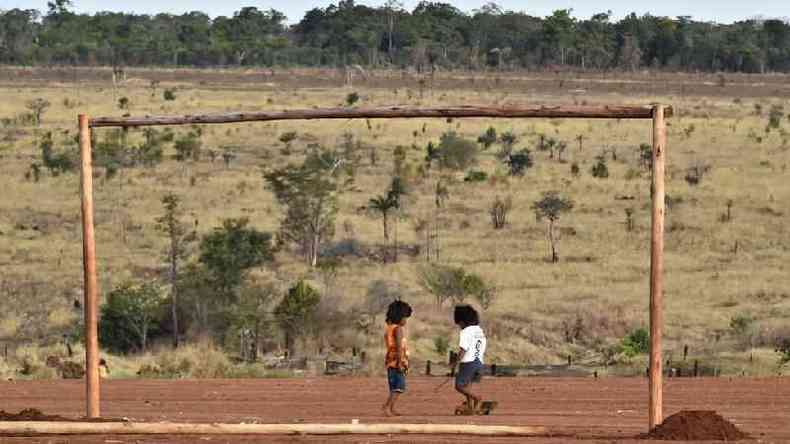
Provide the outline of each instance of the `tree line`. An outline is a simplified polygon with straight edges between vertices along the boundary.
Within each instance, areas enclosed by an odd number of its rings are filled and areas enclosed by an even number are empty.
[[[0,10],[0,63],[27,65],[69,64],[74,65],[179,66],[325,66],[415,67],[418,71],[441,69],[632,69],[647,68],[696,71],[761,72],[790,72],[790,24],[780,19],[746,19],[730,24],[695,21],[686,16],[674,18],[631,14],[615,22],[609,10],[583,20],[572,16],[572,10],[557,10],[545,18],[503,9],[492,2],[468,14],[447,3],[422,1],[410,12],[393,0],[380,7],[361,6],[350,0],[308,11],[299,22],[289,27],[284,13],[245,6],[231,16],[210,17],[199,10],[179,15],[166,14],[144,15],[110,12],[75,14],[71,0],[53,0],[45,13],[32,9]]]

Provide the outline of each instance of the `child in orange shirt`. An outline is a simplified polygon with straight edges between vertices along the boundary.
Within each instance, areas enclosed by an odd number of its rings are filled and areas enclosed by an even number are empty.
[[[406,377],[409,367],[405,327],[408,319],[412,313],[412,309],[407,303],[398,300],[391,303],[388,308],[386,316],[386,326],[385,335],[386,355],[385,362],[389,387],[389,396],[382,408],[386,416],[401,416],[395,409],[395,404],[399,396],[406,391]]]

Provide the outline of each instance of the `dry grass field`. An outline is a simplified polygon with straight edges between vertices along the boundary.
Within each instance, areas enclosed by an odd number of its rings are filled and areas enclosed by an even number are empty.
[[[41,158],[37,142],[46,131],[53,131],[56,148],[75,136],[78,111],[92,116],[162,114],[343,106],[350,91],[362,97],[355,106],[405,105],[632,104],[666,103],[675,106],[676,116],[669,121],[667,192],[671,199],[666,232],[666,354],[677,361],[688,344],[690,357],[729,374],[768,375],[783,372],[773,345],[776,338],[790,336],[790,172],[790,92],[788,76],[735,76],[651,75],[489,74],[444,73],[433,82],[377,74],[367,82],[357,78],[350,89],[331,71],[224,72],[132,70],[115,91],[108,70],[30,70],[4,68],[0,70],[0,120],[21,114],[30,99],[43,98],[51,103],[40,126],[0,124],[0,345],[11,344],[11,354],[34,353],[25,347],[51,346],[80,319],[73,301],[81,299],[82,277],[78,174],[51,175],[43,169],[39,183],[25,177],[31,163]],[[433,215],[436,171],[423,178],[417,171],[428,144],[450,129],[475,141],[489,126],[518,135],[517,148],[529,147],[535,164],[523,178],[511,178],[495,155],[497,146],[481,152],[476,169],[489,173],[486,182],[464,182],[464,173],[448,174],[449,199],[441,217],[441,262],[465,267],[497,286],[497,299],[483,315],[490,339],[490,361],[525,364],[562,363],[568,357],[604,372],[601,351],[647,323],[650,209],[650,174],[639,164],[639,145],[652,140],[649,121],[435,119],[431,120],[323,121],[239,124],[203,127],[203,149],[221,153],[230,148],[237,156],[227,168],[222,161],[175,162],[170,144],[165,162],[155,168],[126,169],[109,181],[98,175],[95,195],[100,285],[104,293],[125,279],[159,277],[166,238],[155,230],[155,218],[162,213],[161,196],[171,191],[181,196],[188,215],[204,234],[228,217],[248,217],[257,229],[275,232],[283,212],[264,185],[261,169],[299,161],[308,143],[336,146],[346,133],[377,150],[379,162],[374,166],[362,155],[353,189],[341,195],[335,242],[352,237],[374,252],[384,244],[380,220],[357,210],[385,191],[392,176],[394,147],[405,145],[413,189],[397,234],[402,245],[423,245],[423,238],[414,231],[415,221]],[[440,359],[433,340],[455,335],[447,307],[439,309],[418,282],[418,271],[425,263],[424,255],[402,254],[398,263],[383,264],[373,256],[345,258],[336,283],[342,307],[360,305],[371,282],[378,279],[399,281],[416,310],[409,332],[415,359]],[[549,263],[545,222],[537,221],[531,206],[546,191],[555,190],[575,201],[574,209],[561,217],[560,262]],[[273,279],[286,285],[303,276],[321,282],[296,254],[286,249],[277,253],[275,263],[254,272],[259,280]],[[379,334],[367,337],[350,330],[338,333],[338,346],[361,346],[378,363]],[[488,209],[497,196],[513,198],[513,208],[506,228],[494,231]],[[541,134],[568,143],[561,162],[536,148]],[[600,154],[607,158],[609,178],[593,178],[590,171]],[[765,132],[773,106],[783,106],[780,128]],[[289,130],[298,133],[289,155],[278,137]],[[694,166],[708,171],[696,186],[684,179]],[[176,101],[163,101],[162,90],[175,87]],[[13,373],[11,360],[0,360],[0,373]],[[634,230],[626,230],[626,212],[633,208]],[[129,111],[118,110],[117,99],[128,97]],[[579,326],[571,341],[566,339],[568,326]],[[154,96],[149,85],[152,79],[162,80]],[[729,199],[732,203],[731,220],[723,221]],[[733,328],[733,319],[748,319],[742,328]],[[131,130],[130,140],[142,140],[142,132]],[[572,163],[579,165],[579,177],[570,174]],[[98,129],[99,141],[111,130]],[[632,367],[644,368],[638,357]],[[190,127],[173,128],[178,135]]]

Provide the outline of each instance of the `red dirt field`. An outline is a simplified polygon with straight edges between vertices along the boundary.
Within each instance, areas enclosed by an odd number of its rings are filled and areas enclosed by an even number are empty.
[[[195,380],[118,380],[102,381],[102,415],[141,421],[260,423],[347,423],[356,418],[362,423],[460,423],[541,426],[548,428],[547,436],[524,438],[495,438],[440,436],[216,436],[114,436],[0,437],[0,443],[209,443],[243,442],[312,443],[330,442],[377,443],[475,443],[486,442],[509,443],[523,442],[539,444],[572,442],[607,443],[635,443],[662,442],[636,439],[638,435],[647,431],[647,380],[643,378],[488,378],[479,386],[485,396],[500,401],[500,408],[490,417],[456,417],[451,414],[459,399],[447,385],[439,394],[432,390],[442,382],[442,378],[410,377],[408,391],[399,404],[403,417],[393,419],[382,417],[380,407],[386,397],[386,381],[382,378],[346,377],[323,377],[298,379]],[[714,410],[760,443],[790,443],[790,378],[747,379],[743,378],[685,378],[665,380],[665,416],[681,410]],[[37,408],[49,415],[76,417],[84,412],[84,387],[81,381],[18,381],[0,383],[0,411],[17,412],[26,408]]]

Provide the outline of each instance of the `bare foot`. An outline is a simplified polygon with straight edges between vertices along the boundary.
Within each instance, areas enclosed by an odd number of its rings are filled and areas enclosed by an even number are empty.
[[[402,414],[393,409],[390,409],[391,416],[393,416],[397,417],[402,416]]]
[[[385,417],[389,417],[392,416],[391,411],[388,407],[387,405],[381,407],[384,414]]]

